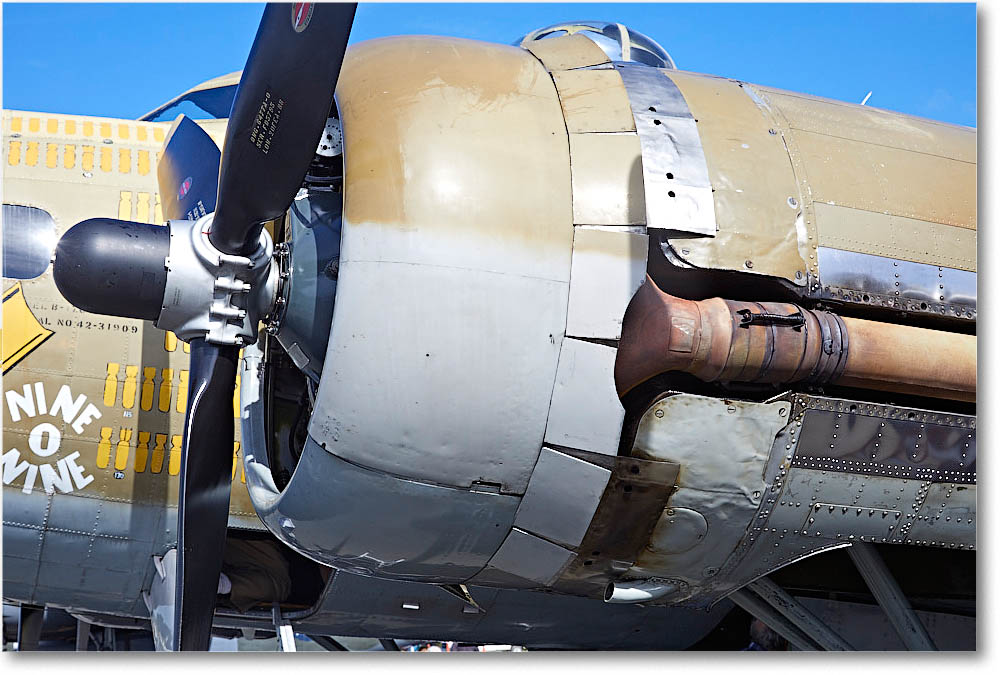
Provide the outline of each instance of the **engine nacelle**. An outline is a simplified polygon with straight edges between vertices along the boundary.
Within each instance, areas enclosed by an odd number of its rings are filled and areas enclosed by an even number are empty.
[[[829,102],[796,99],[728,80],[627,63],[611,63],[603,50],[582,35],[568,35],[510,47],[449,38],[390,38],[359,44],[348,53],[337,88],[344,139],[344,210],[332,324],[305,444],[291,481],[279,491],[267,470],[258,350],[247,348],[243,362],[244,440],[251,497],[268,528],[299,552],[332,567],[390,578],[555,590],[602,598],[608,583],[624,577],[663,579],[661,602],[715,600],[749,580],[733,572],[728,585],[711,579],[746,557],[795,466],[797,447],[790,437],[818,404],[786,394],[751,403],[687,394],[638,410],[635,447],[613,376],[626,307],[646,278],[702,280],[721,273],[734,295],[765,287],[773,299],[822,300],[884,313],[908,311],[962,330],[975,319],[974,190],[962,166],[942,160],[928,192],[950,191],[955,208],[945,214],[921,200],[906,216],[923,231],[953,234],[961,244],[946,268],[943,251],[912,253],[883,246],[899,223],[872,211],[869,242],[836,248],[838,223],[864,231],[853,219],[875,193],[862,187],[855,202],[836,204],[832,163],[861,165],[859,182],[875,181],[891,212],[911,193],[879,182],[875,165],[913,153],[934,164],[921,144],[936,146],[938,156],[967,157],[969,138],[965,131]],[[953,476],[951,463],[893,452],[915,479],[967,485],[969,465]],[[822,470],[852,477],[828,482],[841,487],[891,469],[843,464],[832,454]],[[851,540],[802,543],[751,568],[758,572]],[[851,153],[821,135],[820,113],[857,131]],[[967,416],[952,415],[943,424],[955,429],[941,452],[968,450],[951,442],[975,425]],[[794,520],[817,504],[848,505],[820,490],[808,505],[796,501]],[[970,545],[973,522],[932,545]],[[925,272],[933,266],[940,282],[928,305]],[[872,274],[852,277],[845,267],[862,260]],[[868,415],[891,420],[902,413],[889,406]],[[849,518],[832,518],[850,536]],[[875,436],[858,439],[863,453]]]

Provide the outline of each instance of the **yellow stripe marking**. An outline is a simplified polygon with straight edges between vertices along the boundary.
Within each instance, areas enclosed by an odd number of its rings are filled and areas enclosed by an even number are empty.
[[[164,139],[164,133],[162,128],[156,127],[153,131],[154,139],[158,142],[162,143]]]
[[[182,413],[186,412],[187,401],[188,397],[188,380],[189,370],[181,370],[179,376],[179,381],[176,408],[177,412]]]
[[[107,376],[105,382],[103,397],[103,402],[105,407],[113,407],[117,398],[118,376],[120,368],[120,364],[110,361],[107,365]]]
[[[39,118],[29,118],[29,131],[37,133],[40,129],[40,122]]]
[[[46,168],[55,168],[58,164],[58,144],[52,143],[48,143],[46,149]]]
[[[143,381],[141,391],[140,408],[145,411],[149,411],[152,409],[154,390],[155,389],[154,378],[156,374],[156,367],[143,367]]]
[[[147,130],[144,126],[140,125],[136,128],[137,134],[137,139],[140,141],[147,141]]]
[[[125,382],[123,387],[122,402],[123,408],[128,409],[132,408],[135,403],[137,383],[138,366],[131,365],[127,365],[125,370],[126,374]]]
[[[150,206],[149,202],[150,198],[150,193],[137,193],[137,209],[136,218],[138,222],[147,223],[149,222],[150,210]]]
[[[58,131],[58,120],[49,118],[47,121],[46,129],[47,133],[52,134],[56,134]]]
[[[39,151],[38,150],[38,142],[28,142],[25,160],[26,166],[34,166],[37,164]]]
[[[76,159],[76,145],[65,145],[64,152],[64,166],[66,169],[70,169],[74,168]]]
[[[164,341],[164,347],[167,352],[172,352],[176,350],[177,344],[177,339],[176,334],[171,331],[166,331]]]
[[[148,444],[151,436],[150,432],[138,431],[138,442],[134,462],[134,468],[137,473],[141,473],[145,472],[148,459],[149,450]]]
[[[128,149],[119,149],[119,172],[123,174],[130,173],[132,169],[131,164],[131,151]]]
[[[240,376],[238,372],[236,376],[236,381],[233,399],[234,418],[240,418]]]
[[[115,469],[120,471],[126,469],[130,447],[130,442],[132,434],[132,430],[128,428],[120,428],[119,441],[117,445],[114,465]]]
[[[129,138],[129,128],[127,124],[118,124],[118,134],[119,138],[125,140]]]
[[[123,220],[131,220],[132,206],[132,192],[128,191],[122,191],[120,194],[120,199],[118,211],[118,219]]]
[[[105,172],[110,172],[112,167],[112,158],[111,149],[107,147],[102,147],[100,155],[101,156],[100,165],[101,170]]]
[[[100,134],[102,138],[111,138],[112,133],[111,130],[111,123],[100,123]]]
[[[139,174],[144,176],[148,174],[150,169],[149,152],[146,150],[140,150],[138,153],[138,170]]]
[[[112,427],[101,427],[100,432],[100,442],[99,440],[96,462],[97,467],[102,469],[107,467],[109,462],[110,454]]]
[[[82,169],[85,171],[92,171],[94,167],[94,146],[82,146]]]
[[[10,166],[16,166],[20,164],[21,150],[21,141],[11,141],[9,145],[8,154],[8,162]]]
[[[170,475],[178,475],[181,463],[182,435],[173,435],[171,438],[172,444],[170,449],[168,471]]]
[[[163,464],[165,443],[167,438],[165,434],[156,433],[155,436],[155,444],[152,456],[151,469],[152,473],[161,473]]]
[[[76,120],[65,120],[65,133],[68,135],[74,135],[77,133],[76,126]]]
[[[93,122],[89,121],[85,121],[83,124],[83,135],[90,137],[94,136],[94,127]]]
[[[11,120],[11,132],[22,132],[22,117],[13,117]]]
[[[172,395],[172,391],[173,369],[165,367],[162,371],[162,376],[159,393],[158,409],[162,412],[169,412],[170,406]]]

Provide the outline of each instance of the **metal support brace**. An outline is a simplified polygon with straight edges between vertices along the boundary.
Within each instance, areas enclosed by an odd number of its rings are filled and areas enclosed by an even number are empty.
[[[91,628],[91,624],[85,621],[78,619],[77,622],[77,631],[76,636],[75,651],[88,651]]]
[[[272,617],[280,649],[284,652],[295,652],[296,650],[294,639],[294,632],[290,623],[284,620],[281,615],[279,604],[275,601],[272,606]]]
[[[783,615],[823,649],[829,651],[854,651],[853,647],[834,631],[824,622],[775,583],[766,577],[762,577],[747,586],[775,609]]]
[[[865,542],[855,542],[848,550],[850,557],[869,588],[908,650],[937,651],[936,647],[881,557],[873,545]]]
[[[308,637],[327,651],[350,651],[348,648],[338,641],[331,637],[327,636],[310,634]]]
[[[35,651],[39,649],[39,644],[42,631],[44,614],[44,607],[25,604],[20,605],[17,635],[18,651]]]
[[[732,593],[727,597],[749,613],[763,622],[797,648],[803,651],[819,651],[820,647],[807,635],[757,595],[743,588]]]

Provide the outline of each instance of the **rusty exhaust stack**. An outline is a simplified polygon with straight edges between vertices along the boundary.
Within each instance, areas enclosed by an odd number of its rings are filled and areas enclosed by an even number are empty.
[[[730,301],[718,298],[692,302],[663,293],[648,276],[626,309],[615,368],[615,379],[619,397],[655,375],[670,371],[686,372],[708,382],[833,384],[965,401],[975,401],[976,377],[976,336],[843,317],[829,312],[808,310],[792,303]]]

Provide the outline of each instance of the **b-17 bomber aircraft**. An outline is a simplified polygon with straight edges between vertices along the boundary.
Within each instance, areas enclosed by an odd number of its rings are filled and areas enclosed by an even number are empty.
[[[22,607],[22,628],[37,625],[41,606],[60,607],[92,625],[150,627],[160,650],[205,650],[212,636],[239,629],[390,638],[459,640],[560,648],[663,649],[722,646],[737,619],[755,616],[795,649],[975,649],[976,449],[976,130],[679,69],[655,40],[617,23],[565,23],[532,32],[513,46],[425,35],[381,38],[347,47],[354,4],[268,4],[244,70],[197,86],[137,121],[4,110],[3,598]],[[166,119],[185,101],[215,112],[216,120]]]

